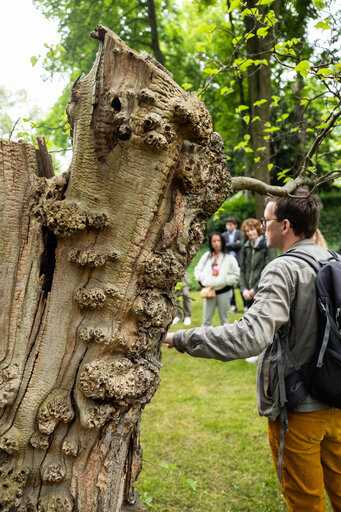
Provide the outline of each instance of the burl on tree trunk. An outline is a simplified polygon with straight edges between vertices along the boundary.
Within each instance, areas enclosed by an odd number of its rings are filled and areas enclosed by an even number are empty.
[[[1,142],[1,168],[1,250],[0,254],[1,336],[0,511],[94,511],[111,512],[142,509],[134,490],[134,483],[141,468],[141,451],[139,443],[139,422],[142,409],[151,399],[159,383],[161,344],[174,312],[173,289],[202,242],[205,218],[213,213],[231,192],[231,182],[226,167],[221,136],[213,132],[211,119],[205,107],[196,96],[181,89],[162,66],[147,55],[140,55],[129,48],[110,30],[100,26],[91,34],[101,43],[98,55],[90,74],[73,85],[67,110],[73,134],[73,159],[68,173],[52,178],[43,177],[42,153],[25,142]]]

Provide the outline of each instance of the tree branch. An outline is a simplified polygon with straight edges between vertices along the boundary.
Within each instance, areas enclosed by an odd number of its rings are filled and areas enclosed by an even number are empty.
[[[261,195],[268,195],[282,197],[291,195],[297,187],[304,185],[310,186],[315,189],[316,188],[323,183],[333,180],[341,176],[341,170],[332,171],[319,178],[310,179],[305,176],[300,176],[287,182],[284,186],[277,186],[269,185],[260,180],[249,177],[232,177],[232,185],[233,193],[242,190],[247,190],[255,192]]]

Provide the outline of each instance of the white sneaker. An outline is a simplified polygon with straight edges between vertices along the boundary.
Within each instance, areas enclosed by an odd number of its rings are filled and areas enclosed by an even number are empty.
[[[249,363],[253,363],[257,362],[258,358],[258,356],[252,356],[245,359],[245,361]]]
[[[191,317],[185,317],[184,320],[184,325],[189,326],[187,325],[191,325]]]
[[[176,324],[180,322],[181,320],[181,318],[176,316],[173,321],[172,324]]]
[[[230,313],[234,313],[238,312],[238,310],[237,306],[233,305],[232,305],[229,310]]]

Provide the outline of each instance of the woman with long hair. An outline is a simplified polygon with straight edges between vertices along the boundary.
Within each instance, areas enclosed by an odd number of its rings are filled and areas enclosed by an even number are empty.
[[[204,299],[203,314],[203,326],[210,326],[216,307],[218,307],[219,316],[221,325],[228,323],[228,311],[232,294],[232,286],[238,282],[240,273],[238,264],[236,258],[226,253],[224,237],[218,232],[214,232],[209,235],[209,246],[210,250],[204,253],[194,271],[195,277],[202,287],[213,287],[215,293],[214,297]]]

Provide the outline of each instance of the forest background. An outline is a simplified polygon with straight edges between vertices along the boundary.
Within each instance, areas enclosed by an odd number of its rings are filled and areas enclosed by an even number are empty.
[[[223,136],[228,168],[232,176],[253,177],[272,185],[283,185],[295,177],[304,166],[310,178],[321,177],[318,192],[324,205],[320,226],[330,248],[337,249],[341,240],[340,178],[331,183],[331,174],[339,172],[341,160],[340,116],[340,14],[336,1],[310,0],[183,1],[159,0],[58,0],[34,0],[34,4],[47,17],[57,21],[61,41],[55,45],[46,44],[46,54],[32,56],[32,66],[41,61],[52,80],[59,74],[68,75],[70,84],[89,71],[97,50],[97,43],[88,36],[98,23],[110,28],[135,50],[148,52],[170,71],[181,86],[199,95],[212,115],[215,130]],[[170,435],[186,439],[173,462],[171,448],[163,450],[168,436],[160,437],[174,417],[166,413],[167,396],[172,393],[172,380],[189,372],[174,355],[166,355],[165,365],[172,370],[168,383],[152,402],[145,435],[149,443],[160,441],[151,456],[155,464],[162,455],[169,460],[161,466],[169,473],[175,473],[175,489],[179,482],[181,510],[194,510],[199,492],[206,505],[198,510],[210,510],[210,501],[214,503],[212,510],[271,510],[275,499],[278,511],[284,507],[277,489],[275,479],[268,474],[271,462],[266,456],[261,463],[265,445],[264,424],[260,427],[253,422],[255,407],[253,394],[254,368],[245,368],[244,361],[233,363],[227,382],[223,365],[213,362],[192,363],[189,382],[181,393],[174,396],[173,407],[181,401],[186,401],[191,418],[186,416],[180,433]],[[16,140],[24,138],[35,144],[37,136],[44,136],[58,172],[64,171],[63,162],[71,150],[70,130],[65,110],[69,97],[69,85],[43,120],[35,111],[25,113],[25,92],[14,95],[0,85],[0,138]],[[232,214],[240,222],[247,217],[260,217],[261,201],[249,192],[240,191],[226,201],[220,210],[209,220],[207,230],[224,230],[224,219]],[[157,471],[156,484],[151,477],[142,490],[145,503],[151,507],[158,500],[157,510],[179,510],[173,490],[167,498],[158,496],[160,479]],[[208,403],[203,402],[210,383],[209,404],[216,388],[217,399],[239,386],[243,390],[230,405],[233,414],[221,423],[224,407],[208,415]],[[200,424],[195,434],[202,438],[205,429],[220,437],[219,448],[197,442],[193,451],[190,431],[196,416]],[[224,488],[216,490],[213,499],[210,487],[219,487],[222,463],[230,473],[228,480],[229,492]],[[18,120],[12,118],[6,106],[12,103],[23,104],[23,116]],[[208,450],[201,476],[197,474],[203,464],[190,464],[201,457],[196,450]],[[233,464],[246,460],[244,471],[250,480],[233,469]],[[194,324],[200,322],[199,301],[195,303]],[[205,479],[205,473],[211,476],[199,490],[194,480]],[[242,421],[237,413],[246,408],[248,421]],[[214,452],[220,453],[224,460],[211,462]],[[247,448],[245,441],[251,433],[253,444]],[[245,430],[245,438],[238,440],[238,433]],[[197,410],[199,393],[203,410]],[[184,500],[183,484],[189,493]],[[187,450],[189,460],[183,461]],[[204,368],[211,368],[206,375]]]

